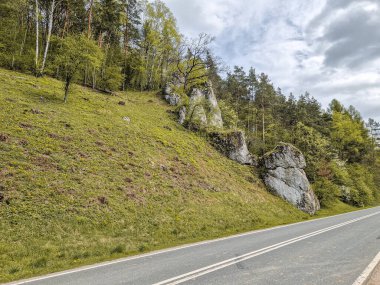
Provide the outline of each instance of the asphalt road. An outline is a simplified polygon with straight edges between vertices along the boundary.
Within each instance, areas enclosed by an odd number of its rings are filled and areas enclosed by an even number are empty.
[[[373,259],[380,250],[380,207],[370,209],[327,218],[254,232],[228,238],[180,247],[112,262],[86,267],[12,284],[44,285],[48,284],[63,285],[105,284],[109,285],[118,284],[153,284],[157,285],[174,284],[222,284],[297,285],[339,285],[352,285],[356,279]]]

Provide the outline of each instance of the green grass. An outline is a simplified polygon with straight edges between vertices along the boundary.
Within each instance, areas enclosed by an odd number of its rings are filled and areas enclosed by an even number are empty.
[[[74,85],[67,104],[63,103],[62,82],[47,78],[39,78],[0,69],[0,282],[33,276],[152,250],[262,228],[309,219],[310,217],[266,191],[256,174],[248,167],[239,165],[225,158],[209,145],[203,137],[188,131],[176,123],[171,108],[153,93],[120,93],[116,96],[102,94]],[[341,207],[342,212],[354,209]],[[120,100],[126,102],[125,106],[119,105]],[[337,213],[331,210],[324,215]],[[124,121],[124,117],[130,118],[130,122]]]
[[[320,218],[329,216],[334,215],[341,214],[358,210],[358,208],[344,203],[338,200],[335,203],[328,208],[323,208],[319,211],[316,214],[313,218]],[[363,209],[365,208],[360,208]]]

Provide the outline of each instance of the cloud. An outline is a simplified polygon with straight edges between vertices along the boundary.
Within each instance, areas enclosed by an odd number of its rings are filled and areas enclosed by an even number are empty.
[[[266,72],[271,78],[275,85],[281,87],[284,92],[298,94],[308,91],[326,106],[333,97],[348,105],[353,104],[366,118],[373,117],[380,121],[380,6],[379,0],[267,0],[248,1],[244,0],[191,0],[165,0],[164,2],[171,8],[178,20],[179,27],[185,35],[193,37],[204,31],[216,37],[213,49],[229,66],[240,65],[247,69],[252,66],[259,72]]]
[[[330,3],[335,3],[332,7],[328,6],[329,14],[322,13],[318,18],[316,28],[323,28],[324,32],[323,36],[318,39],[322,45],[329,47],[325,50],[325,65],[332,67],[342,67],[357,68],[373,60],[377,59],[380,55],[380,44],[379,40],[380,36],[380,16],[377,15],[379,11],[378,3],[368,1],[344,2],[344,7],[336,7],[336,1]],[[330,12],[334,11],[333,7],[340,8],[338,13],[331,17]]]

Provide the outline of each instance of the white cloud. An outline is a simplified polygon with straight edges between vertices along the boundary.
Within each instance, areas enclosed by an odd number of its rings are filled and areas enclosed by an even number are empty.
[[[297,95],[307,90],[326,106],[331,99],[336,98],[347,105],[353,104],[365,117],[373,117],[380,121],[380,71],[378,67],[380,62],[380,5],[378,0],[262,0],[249,1],[245,0],[165,0],[164,2],[171,8],[177,18],[180,29],[185,35],[194,37],[203,31],[217,37],[214,46],[215,51],[230,66],[236,65],[256,68],[257,72],[266,72],[271,78],[275,85],[280,87],[287,93],[292,92]]]

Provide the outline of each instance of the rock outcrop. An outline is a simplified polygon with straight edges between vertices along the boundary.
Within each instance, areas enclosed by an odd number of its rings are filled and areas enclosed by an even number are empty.
[[[232,160],[244,165],[253,165],[257,166],[257,161],[250,153],[247,146],[244,133],[240,131],[223,131],[223,123],[222,114],[217,101],[211,81],[209,81],[204,87],[193,88],[190,94],[181,96],[174,91],[180,89],[182,83],[180,78],[174,76],[173,81],[167,84],[163,91],[164,98],[171,106],[178,106],[178,123],[186,126],[191,129],[199,129],[211,127],[213,131],[209,136],[213,145],[222,153]]]
[[[194,88],[189,95],[189,105],[183,109],[184,106],[179,109],[179,123],[183,125],[186,120],[193,126],[202,127],[208,127],[223,128],[223,123],[222,116],[211,82],[208,82],[204,88]],[[172,80],[174,81],[167,84],[163,91],[164,98],[171,106],[178,106],[185,105],[180,95],[174,90],[179,90],[182,82],[176,78]]]
[[[204,89],[196,88],[193,89],[190,95],[189,106],[189,113],[187,118],[191,124],[195,124],[202,127],[206,127],[223,128],[223,122],[220,108],[219,108],[217,100],[213,89],[210,81]]]
[[[264,169],[264,181],[269,190],[295,206],[301,210],[310,214],[313,214],[320,209],[320,204],[311,187],[304,170],[306,166],[305,158],[301,152],[292,145],[284,144],[276,147],[272,152],[267,154],[262,158],[262,162]]]
[[[208,103],[210,110],[208,118],[208,125],[211,126],[218,128],[223,128],[223,121],[221,111],[218,104],[211,81],[209,81],[207,87],[205,91],[206,99]]]
[[[196,88],[194,89],[193,89],[190,96],[189,105],[189,112],[187,116],[187,119],[191,125],[201,127],[205,127],[209,124],[208,123],[205,106],[205,95],[200,89]]]
[[[181,99],[180,95],[176,94],[174,91],[173,86],[172,84],[168,84],[164,89],[163,94],[165,99],[169,104],[173,106],[177,106],[181,104]]]
[[[256,161],[250,153],[247,146],[244,134],[242,131],[232,131],[230,132],[214,132],[209,134],[210,139],[215,148],[216,148],[225,155],[232,160],[244,165],[257,165]]]

